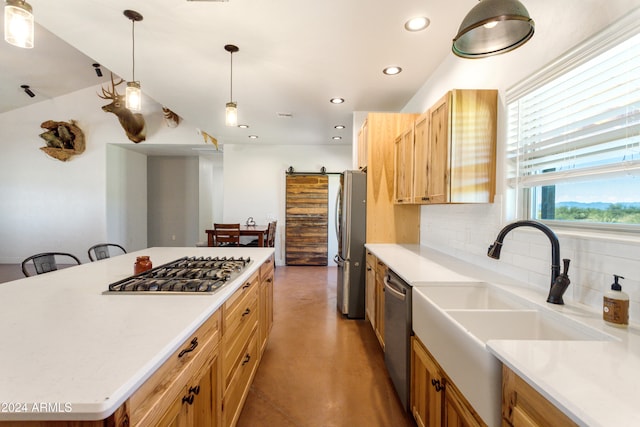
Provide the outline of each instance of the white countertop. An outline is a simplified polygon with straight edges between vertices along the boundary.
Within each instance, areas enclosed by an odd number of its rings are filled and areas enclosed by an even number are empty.
[[[514,371],[579,425],[588,426],[625,426],[640,425],[640,407],[637,402],[640,391],[640,328],[634,323],[625,330],[605,325],[600,312],[581,305],[569,305],[559,306],[545,303],[546,295],[513,280],[426,247],[417,245],[368,244],[365,246],[390,268],[413,286],[419,286],[421,282],[470,282],[487,281],[510,287],[514,293],[615,337],[609,341],[551,341],[521,340],[489,340],[486,347],[503,363]]]
[[[0,342],[0,420],[40,420],[47,419],[70,420],[95,420],[108,418],[212,313],[264,263],[273,252],[273,248],[151,248],[28,278],[0,284],[0,323],[2,327]],[[155,267],[185,256],[249,256],[253,261],[237,278],[212,294],[194,295],[103,295],[109,284],[132,275],[135,258],[140,255],[149,255]],[[49,413],[37,412],[43,403],[52,408]]]

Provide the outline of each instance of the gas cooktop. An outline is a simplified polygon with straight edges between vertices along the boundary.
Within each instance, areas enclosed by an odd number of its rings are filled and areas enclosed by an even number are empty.
[[[110,284],[108,290],[102,294],[173,294],[177,293],[192,294],[212,293],[236,277],[253,261],[249,258],[205,257],[184,257],[147,271]]]

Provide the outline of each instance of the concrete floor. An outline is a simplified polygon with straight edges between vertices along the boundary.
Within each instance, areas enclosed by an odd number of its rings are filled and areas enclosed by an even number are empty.
[[[336,268],[320,267],[277,267],[275,271],[274,304],[274,324],[269,341],[238,423],[238,427],[263,426],[296,427],[353,427],[358,426],[377,427],[389,427],[416,426],[412,418],[403,411],[384,366],[384,356],[369,322],[364,320],[348,320],[338,313],[336,306]]]

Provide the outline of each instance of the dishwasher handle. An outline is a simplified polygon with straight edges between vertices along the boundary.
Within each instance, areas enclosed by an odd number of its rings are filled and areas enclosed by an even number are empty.
[[[403,289],[390,280],[389,281],[390,277],[387,273],[384,277],[385,290],[389,291],[387,294],[403,301],[406,299],[406,289]]]

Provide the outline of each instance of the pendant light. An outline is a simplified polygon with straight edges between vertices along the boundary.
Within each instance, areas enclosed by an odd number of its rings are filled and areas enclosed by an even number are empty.
[[[460,26],[458,33],[453,40],[452,50],[455,55],[465,58],[480,58],[505,53],[515,49],[527,42],[534,35],[534,22],[530,17],[526,8],[517,0],[482,0],[467,14]]]
[[[140,82],[135,80],[135,22],[143,20],[143,16],[138,12],[131,10],[126,10],[123,12],[126,17],[132,21],[132,81],[126,83],[127,85],[125,94],[126,108],[132,111],[141,111],[141,95]]]
[[[34,19],[31,6],[25,0],[6,0],[4,11],[4,35],[5,41],[15,46],[23,48],[33,48],[34,44]]]
[[[232,90],[233,80],[233,53],[238,52],[239,48],[234,45],[225,45],[224,48],[226,51],[230,53],[230,101],[226,103],[225,116],[225,122],[226,126],[237,126],[237,104],[233,100],[233,94]]]

